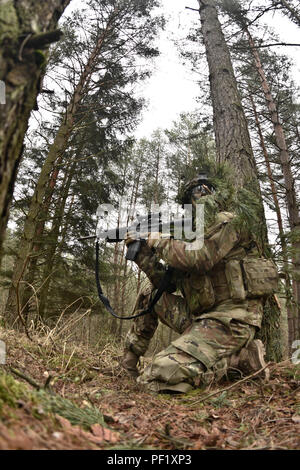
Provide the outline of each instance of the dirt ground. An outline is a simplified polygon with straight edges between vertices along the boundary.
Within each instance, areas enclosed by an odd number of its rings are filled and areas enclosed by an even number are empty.
[[[62,449],[66,450],[81,449],[162,449],[201,450],[210,449],[227,450],[253,449],[275,450],[300,449],[300,366],[296,366],[287,361],[279,364],[270,364],[271,376],[268,384],[256,379],[227,381],[205,390],[197,389],[185,395],[150,394],[140,390],[136,383],[121,370],[118,362],[121,352],[116,346],[108,345],[101,351],[93,351],[75,345],[54,343],[36,335],[30,341],[25,335],[0,329],[0,338],[7,344],[7,364],[0,367],[0,449]]]

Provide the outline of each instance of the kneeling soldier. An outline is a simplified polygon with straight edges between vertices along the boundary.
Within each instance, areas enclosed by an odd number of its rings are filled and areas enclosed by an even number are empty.
[[[137,381],[151,391],[168,391],[187,392],[194,387],[220,380],[230,368],[238,369],[245,375],[249,375],[265,367],[263,343],[255,338],[256,333],[261,327],[264,299],[277,289],[278,277],[277,270],[273,262],[260,256],[250,231],[237,227],[235,215],[224,210],[214,186],[203,173],[184,186],[182,204],[192,203],[194,210],[197,204],[209,202],[210,212],[205,217],[204,245],[199,249],[195,240],[195,249],[183,240],[167,239],[155,234],[143,244],[135,261],[146,274],[151,283],[150,287],[140,294],[135,307],[135,312],[145,309],[149,303],[158,287],[165,268],[160,261],[173,268],[172,284],[176,293],[165,292],[155,306],[151,314],[136,319],[126,337],[125,349],[122,365]],[[166,348],[154,357],[150,365],[138,376],[137,364],[140,356],[145,355],[150,341],[158,325],[158,319],[181,335]],[[269,369],[265,368],[261,374],[264,379],[268,379]],[[134,240],[129,237],[126,241],[127,246]]]

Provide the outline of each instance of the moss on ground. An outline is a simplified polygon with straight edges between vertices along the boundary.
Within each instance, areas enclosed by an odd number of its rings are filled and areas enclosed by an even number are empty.
[[[25,384],[21,383],[17,381],[10,375],[0,370],[0,414],[4,404],[8,405],[9,407],[16,408],[18,401],[25,398],[29,398],[29,394],[28,389]]]
[[[61,416],[69,420],[72,425],[79,425],[85,429],[89,429],[91,425],[98,423],[105,427],[103,415],[93,406],[87,406],[81,408],[70,400],[44,390],[32,390],[26,384],[14,379],[10,374],[0,370],[0,413],[2,412],[4,404],[12,408],[16,408],[20,405],[20,401],[26,401],[30,408],[32,413],[35,418],[41,418],[45,415],[53,414]]]

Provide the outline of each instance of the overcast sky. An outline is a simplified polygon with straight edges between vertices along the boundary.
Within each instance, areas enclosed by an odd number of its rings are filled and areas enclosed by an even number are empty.
[[[166,128],[170,126],[172,122],[178,118],[180,113],[186,111],[193,111],[197,106],[195,100],[199,92],[199,87],[196,82],[198,76],[191,74],[188,67],[182,65],[175,46],[172,39],[183,37],[187,33],[192,21],[199,18],[198,12],[187,10],[185,6],[198,9],[199,5],[197,0],[161,0],[164,12],[169,21],[165,30],[161,35],[159,45],[161,55],[156,61],[153,76],[142,87],[140,92],[149,102],[148,107],[143,114],[143,119],[135,134],[138,137],[149,137],[152,131],[158,127]],[[282,41],[290,43],[300,43],[300,29],[287,18],[277,13],[276,15],[270,14],[264,16],[262,20],[274,28]],[[300,47],[277,47],[273,50],[285,53],[292,57],[295,62],[293,74],[296,83],[300,83]],[[255,4],[265,5],[265,1],[256,0]],[[204,62],[203,68],[207,67]]]
[[[158,127],[165,128],[170,127],[173,121],[178,119],[180,112],[194,111],[197,107],[196,98],[199,94],[199,86],[196,82],[199,77],[190,73],[188,65],[183,67],[173,40],[186,37],[191,24],[195,21],[200,21],[198,12],[185,9],[186,6],[197,9],[199,8],[198,0],[160,0],[162,6],[161,10],[165,15],[168,21],[165,31],[161,33],[158,45],[161,53],[160,57],[155,60],[152,77],[139,88],[138,94],[147,99],[148,107],[143,111],[142,121],[135,133],[137,138],[150,137],[151,133]],[[270,13],[263,17],[262,21],[275,29],[282,42],[295,43],[300,43],[300,29],[286,17],[279,13],[274,14]],[[293,72],[293,76],[296,83],[300,83],[300,47],[276,47],[272,49],[286,54],[293,58],[295,65]],[[79,0],[73,0],[66,11],[67,15],[72,10],[81,7],[83,2]],[[253,0],[253,4],[262,6],[266,5],[266,0]],[[205,72],[207,68],[206,61],[203,61],[201,73]]]

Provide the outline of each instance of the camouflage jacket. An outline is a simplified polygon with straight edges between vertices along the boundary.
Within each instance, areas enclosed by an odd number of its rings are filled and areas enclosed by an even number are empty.
[[[243,259],[252,247],[252,256],[260,257],[253,249],[253,242],[250,236],[237,228],[233,222],[234,214],[226,212],[220,212],[217,216],[214,224],[206,230],[202,247],[198,249],[186,249],[187,242],[180,240],[161,238],[151,242],[151,249],[146,243],[142,248],[136,260],[137,264],[146,274],[153,285],[157,288],[165,270],[161,260],[166,264],[174,268],[172,283],[176,286],[177,293],[186,299],[191,318],[209,318],[218,319],[226,324],[235,319],[260,328],[263,310],[263,303],[260,297],[250,299],[245,292],[235,295],[230,286],[230,277],[226,271],[229,261],[238,262]],[[237,281],[238,290],[243,290],[243,279]],[[232,277],[237,277],[235,272]]]

